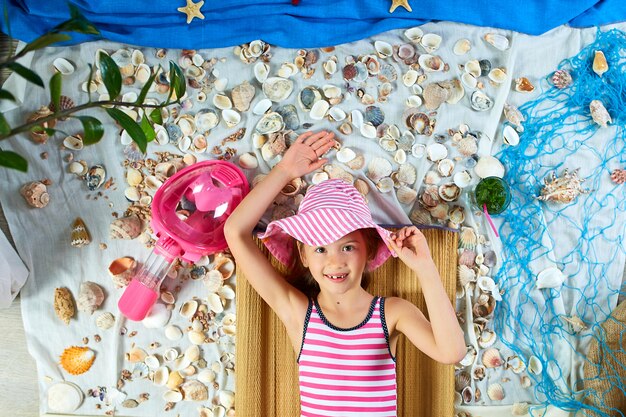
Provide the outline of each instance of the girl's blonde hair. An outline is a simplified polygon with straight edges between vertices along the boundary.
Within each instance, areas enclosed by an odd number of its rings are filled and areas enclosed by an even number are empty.
[[[294,265],[291,266],[287,279],[292,285],[302,292],[308,297],[315,298],[319,295],[320,287],[311,274],[308,268],[302,264],[301,257],[303,253],[304,245],[302,242],[293,239],[294,251],[301,256],[294,256]],[[381,239],[375,228],[366,228],[364,229],[358,229],[361,233],[366,245],[367,257],[368,262],[375,258]],[[371,276],[367,267],[362,276],[361,285],[362,289],[367,289],[371,280]]]

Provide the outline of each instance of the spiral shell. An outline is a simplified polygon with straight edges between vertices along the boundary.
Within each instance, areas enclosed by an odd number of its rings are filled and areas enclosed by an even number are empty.
[[[35,181],[24,184],[20,189],[20,193],[24,198],[29,205],[36,208],[42,208],[46,206],[49,202],[50,198],[47,189],[46,185],[39,181]]]

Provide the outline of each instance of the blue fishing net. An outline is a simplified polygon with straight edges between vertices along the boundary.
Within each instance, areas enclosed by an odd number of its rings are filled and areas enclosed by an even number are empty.
[[[618,184],[610,180],[611,171],[626,168],[626,33],[617,30],[598,31],[595,41],[577,55],[561,62],[558,68],[570,72],[573,82],[563,89],[553,86],[551,73],[546,78],[542,94],[535,100],[519,108],[526,119],[519,145],[507,147],[497,155],[507,169],[505,179],[511,188],[511,204],[503,215],[500,231],[503,246],[501,267],[494,279],[505,293],[494,315],[495,330],[502,342],[526,363],[536,403],[555,406],[567,410],[581,410],[584,416],[626,416],[626,409],[616,409],[615,398],[626,397],[626,326],[618,324],[607,330],[601,326],[616,306],[619,296],[626,294],[622,282],[622,271],[614,266],[625,255],[624,231],[626,204],[626,184]],[[569,202],[561,203],[536,199],[552,174],[562,178],[565,169],[583,179],[582,188],[590,191]],[[537,289],[537,275],[548,268],[558,268],[565,277],[563,284],[551,288]],[[589,104],[593,100],[601,100],[613,120],[605,129],[592,120]],[[609,68],[601,77],[591,69],[596,50],[604,52]],[[589,349],[602,352],[602,360],[589,358]]]

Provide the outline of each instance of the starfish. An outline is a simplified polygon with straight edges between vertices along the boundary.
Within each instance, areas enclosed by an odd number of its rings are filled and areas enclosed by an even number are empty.
[[[394,12],[396,8],[400,6],[405,8],[407,11],[412,12],[412,10],[408,2],[408,0],[392,0],[392,4],[389,10],[389,14]]]
[[[187,15],[187,25],[196,17],[200,19],[204,19],[204,15],[200,12],[200,8],[204,5],[204,0],[194,4],[192,0],[186,0],[188,4],[184,7],[177,8],[177,10]]]

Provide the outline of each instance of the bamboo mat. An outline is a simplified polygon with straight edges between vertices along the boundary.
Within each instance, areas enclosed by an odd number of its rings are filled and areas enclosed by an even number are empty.
[[[237,274],[237,326],[238,330],[236,348],[236,408],[238,417],[300,417],[298,371],[295,354],[282,324],[277,317],[252,288],[238,269]],[[398,417],[448,417],[453,415],[454,384],[454,366],[438,364],[417,350],[402,334],[397,349]],[[369,290],[373,294],[402,297],[414,303],[427,315],[426,307],[416,275],[398,259],[391,259],[374,272]],[[423,230],[447,292],[452,300],[455,292],[457,261],[457,233],[435,229]],[[258,244],[275,267],[282,272],[281,265],[266,251],[264,246],[257,240]]]

